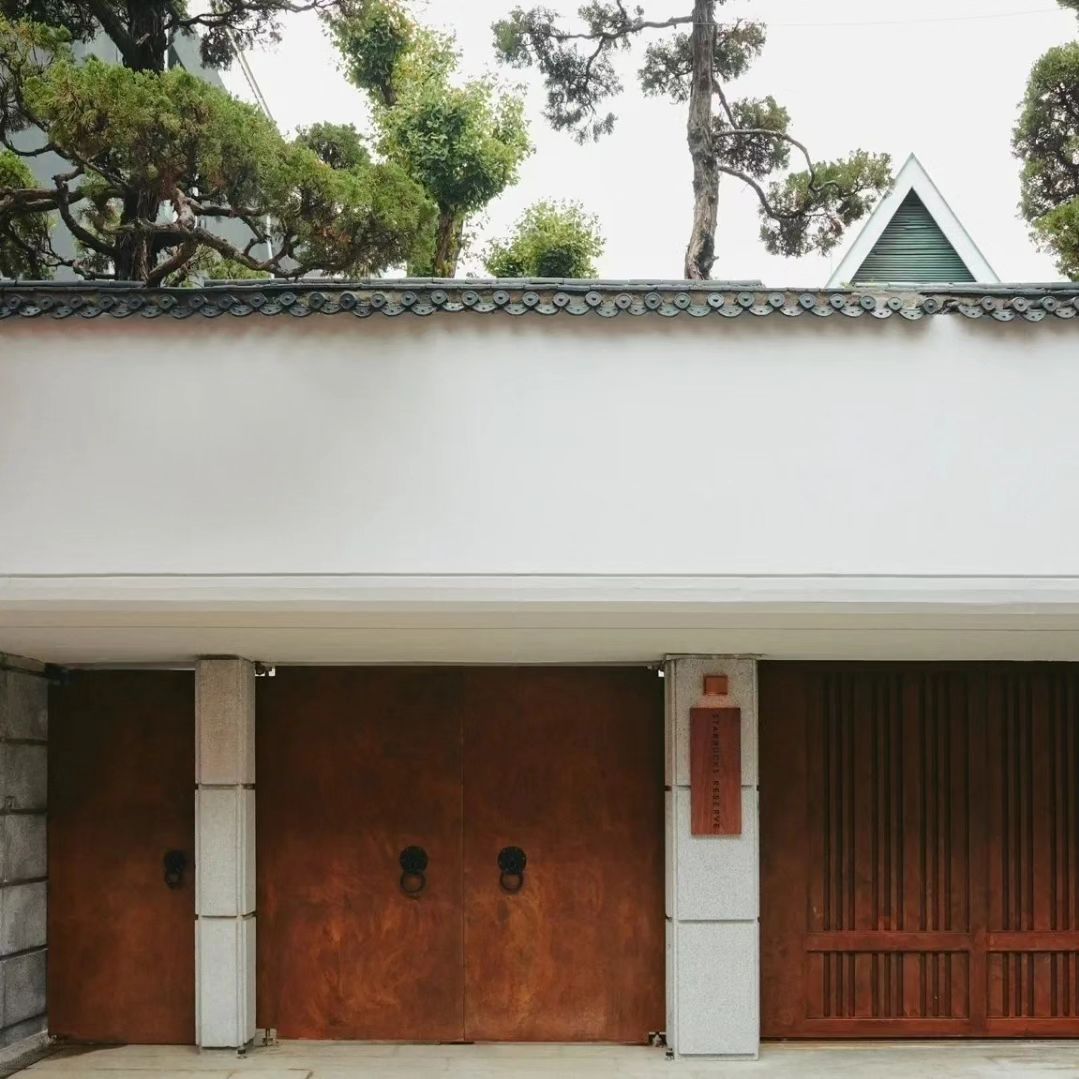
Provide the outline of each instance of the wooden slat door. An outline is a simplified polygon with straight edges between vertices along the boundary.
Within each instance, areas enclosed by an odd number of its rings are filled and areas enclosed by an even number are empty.
[[[48,1001],[50,1033],[82,1041],[182,1044],[194,1042],[194,676],[187,671],[78,672],[70,685],[51,688],[49,701],[48,900]],[[183,851],[188,862],[179,888],[165,884],[164,854],[171,850]]]
[[[471,671],[468,676],[464,712],[465,1027],[467,1040],[644,1043],[650,1031],[664,1030],[663,753],[662,683],[644,669],[513,668]],[[499,852],[517,846],[527,857],[522,888],[512,895],[500,886]]]
[[[1079,774],[1075,729],[1079,716],[1075,667],[1041,665],[767,664],[761,667],[762,1025],[766,1037],[875,1037],[1079,1035],[1079,932],[1079,841],[1074,790]]]
[[[260,681],[257,704],[258,1024],[289,1038],[455,1042],[464,1036],[461,895],[461,673],[451,669],[278,667],[276,678]],[[409,846],[423,846],[429,859],[424,892],[413,898],[402,891],[400,853]]]
[[[988,672],[987,760],[985,814],[988,835],[987,872],[986,972],[987,976],[986,1034],[1005,1037],[1079,1036],[1079,668],[1074,665],[1001,665]]]

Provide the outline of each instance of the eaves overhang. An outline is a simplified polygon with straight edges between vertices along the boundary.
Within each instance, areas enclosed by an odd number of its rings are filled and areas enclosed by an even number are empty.
[[[1037,322],[1050,318],[1068,320],[1079,316],[1079,283],[904,287],[881,289],[770,289],[756,282],[398,279],[217,282],[194,288],[149,288],[129,282],[0,282],[0,320],[22,318],[202,318],[287,315],[294,317],[349,315],[357,318],[386,317],[514,316],[518,317],[591,316],[605,319],[652,316],[732,319],[743,316],[828,317],[919,320],[929,316],[954,314],[970,319]]]

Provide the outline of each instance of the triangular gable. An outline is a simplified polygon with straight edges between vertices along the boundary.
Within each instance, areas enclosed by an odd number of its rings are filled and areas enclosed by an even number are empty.
[[[873,283],[998,283],[999,279],[930,178],[916,156],[912,154],[901,170],[891,190],[880,202],[828,282],[828,287]]]

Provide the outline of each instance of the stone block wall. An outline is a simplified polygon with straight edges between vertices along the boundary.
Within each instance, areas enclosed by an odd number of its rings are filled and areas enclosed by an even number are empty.
[[[755,1057],[759,1047],[759,877],[756,662],[750,658],[723,656],[691,656],[671,659],[667,664],[666,832],[668,1041],[679,1057]],[[742,731],[742,835],[694,838],[690,828],[690,712],[702,694],[704,675],[727,675],[731,704],[741,709]]]
[[[255,949],[256,945],[255,888],[255,674],[253,664],[245,659],[201,659],[196,669],[196,984],[196,1042],[202,1048],[241,1048],[255,1037]]]
[[[41,675],[42,665],[0,654],[0,667],[17,667],[21,670],[0,669],[0,1050],[46,1030],[46,1006],[47,748],[47,682]]]

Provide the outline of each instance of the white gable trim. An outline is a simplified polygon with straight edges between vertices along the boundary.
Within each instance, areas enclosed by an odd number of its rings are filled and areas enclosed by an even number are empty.
[[[917,157],[912,153],[900,171],[891,190],[879,203],[828,282],[828,288],[834,288],[850,283],[878,241],[902,203],[911,191],[915,191],[946,237],[978,283],[991,284],[999,283],[999,278],[933,182]]]

